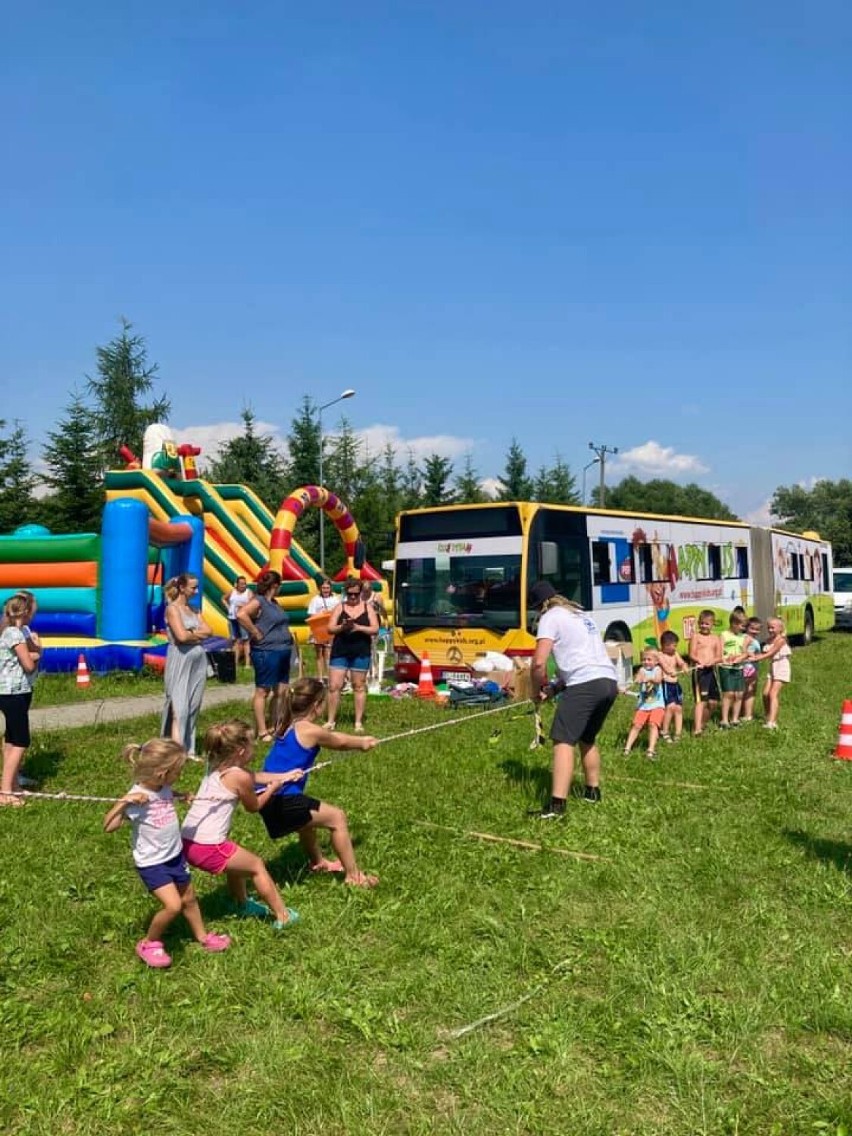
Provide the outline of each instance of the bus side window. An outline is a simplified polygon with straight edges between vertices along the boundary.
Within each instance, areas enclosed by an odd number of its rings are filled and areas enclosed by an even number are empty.
[[[600,586],[614,581],[610,543],[605,541],[594,541],[592,545],[593,581],[594,586]]]
[[[737,578],[742,579],[748,579],[749,575],[749,565],[748,548],[745,546],[736,546],[735,552],[736,554],[736,566]]]
[[[639,582],[645,584],[654,582],[652,549],[650,544],[644,543],[636,545],[637,562]]]
[[[707,578],[713,580],[722,580],[722,565],[721,546],[712,543],[707,544],[707,556],[708,574]]]

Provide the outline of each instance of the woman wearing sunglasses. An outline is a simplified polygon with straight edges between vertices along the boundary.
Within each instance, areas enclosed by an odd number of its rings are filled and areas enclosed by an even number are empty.
[[[363,720],[366,703],[366,682],[370,664],[372,640],[379,630],[378,618],[373,603],[364,603],[360,580],[349,576],[344,585],[344,602],[333,610],[329,623],[329,632],[332,637],[330,656],[330,675],[328,701],[328,719],[325,728],[334,730],[342,688],[348,671],[354,694],[355,733],[363,732]]]

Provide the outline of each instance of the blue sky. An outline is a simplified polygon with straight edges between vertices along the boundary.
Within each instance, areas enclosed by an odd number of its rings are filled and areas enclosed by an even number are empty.
[[[680,4],[392,3],[92,3],[6,5],[0,86],[4,164],[0,218],[0,365],[5,419],[20,418],[39,445],[124,315],[145,338],[173,404],[172,427],[210,448],[230,433],[247,403],[269,429],[285,432],[304,394],[326,402],[348,386],[359,392],[342,409],[369,441],[472,460],[483,479],[498,475],[514,436],[534,469],[562,457],[580,478],[591,441],[621,448],[607,473],[698,480],[746,516],[759,516],[776,485],[850,476],[850,388],[852,9],[840,2]],[[324,418],[333,430],[340,407]]]

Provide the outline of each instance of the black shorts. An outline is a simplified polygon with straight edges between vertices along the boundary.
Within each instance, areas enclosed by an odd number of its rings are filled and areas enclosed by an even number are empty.
[[[618,688],[615,680],[600,678],[589,682],[567,687],[559,700],[550,733],[552,742],[573,745],[582,742],[587,745],[593,744],[609,712],[617,698]]]
[[[673,705],[678,706],[683,706],[683,693],[679,682],[673,681],[663,681],[663,691],[664,703],[666,707]]]
[[[5,742],[10,745],[26,749],[30,746],[31,740],[29,722],[29,711],[32,699],[32,690],[24,693],[0,695],[0,709],[5,719]]]
[[[279,839],[303,828],[311,822],[313,813],[319,809],[322,801],[307,795],[300,793],[296,794],[276,794],[260,809],[260,815],[271,839]]]
[[[715,666],[699,667],[693,674],[693,693],[696,702],[719,701],[720,695]]]

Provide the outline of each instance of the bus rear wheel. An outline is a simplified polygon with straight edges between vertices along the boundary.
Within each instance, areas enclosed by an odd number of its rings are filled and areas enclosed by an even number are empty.
[[[812,643],[814,636],[814,617],[812,609],[808,607],[805,612],[802,639],[803,644],[807,646]]]

